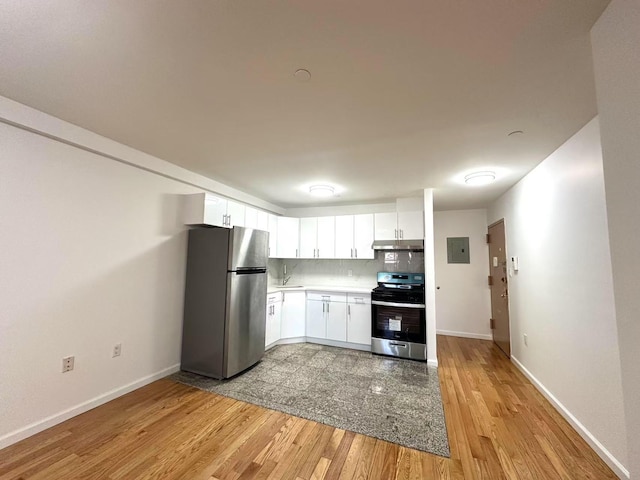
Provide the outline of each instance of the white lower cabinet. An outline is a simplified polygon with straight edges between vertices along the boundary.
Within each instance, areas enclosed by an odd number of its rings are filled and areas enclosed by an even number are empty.
[[[345,342],[347,341],[347,332],[346,303],[338,302],[329,302],[327,305],[326,321],[327,339]]]
[[[327,303],[321,300],[308,299],[306,304],[307,308],[306,313],[306,336],[314,338],[322,339],[326,338],[326,321],[325,312]]]
[[[271,294],[267,296],[267,308],[265,330],[265,347],[272,344],[280,339],[281,331],[281,317],[282,295],[279,291],[278,293]]]
[[[347,342],[352,343],[371,345],[371,312],[370,295],[366,295],[348,294],[347,313]]]
[[[284,339],[301,337],[305,336],[305,291],[288,291],[282,293],[283,297],[282,304],[280,338]]]
[[[330,343],[322,340],[350,343],[371,346],[371,302],[369,294],[343,293],[339,292],[297,291],[285,291],[267,295],[267,312],[265,340],[265,345],[270,345],[282,339],[307,337],[311,341],[315,340],[319,343]]]

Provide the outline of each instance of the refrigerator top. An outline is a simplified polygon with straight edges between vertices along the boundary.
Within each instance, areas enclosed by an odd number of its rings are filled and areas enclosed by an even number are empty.
[[[266,269],[268,257],[269,233],[265,231],[260,230],[234,226],[230,233],[228,264],[228,270],[232,271],[252,269]]]

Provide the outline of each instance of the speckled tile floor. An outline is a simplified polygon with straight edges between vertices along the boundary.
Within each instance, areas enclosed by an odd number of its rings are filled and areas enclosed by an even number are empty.
[[[263,360],[254,367],[232,379],[221,381],[186,372],[173,374],[175,380],[198,388],[286,413],[446,457],[450,456],[437,370],[421,362],[383,357],[367,352],[302,343],[274,347],[265,353]]]

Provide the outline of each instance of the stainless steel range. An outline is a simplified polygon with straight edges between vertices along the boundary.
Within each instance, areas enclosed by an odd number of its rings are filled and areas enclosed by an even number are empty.
[[[424,273],[408,273],[378,272],[377,277],[378,286],[372,290],[372,352],[380,354],[425,361],[427,360],[426,337],[425,291]]]

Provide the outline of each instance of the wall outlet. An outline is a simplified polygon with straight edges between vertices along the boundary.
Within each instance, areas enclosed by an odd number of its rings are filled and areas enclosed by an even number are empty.
[[[528,336],[529,335],[525,334],[524,333],[523,338],[525,346],[528,346]]]
[[[119,343],[113,347],[112,357],[117,357],[121,355],[122,349],[122,345]]]
[[[64,357],[62,360],[62,373],[65,373],[73,370],[74,368],[74,356],[70,356],[68,357]]]

